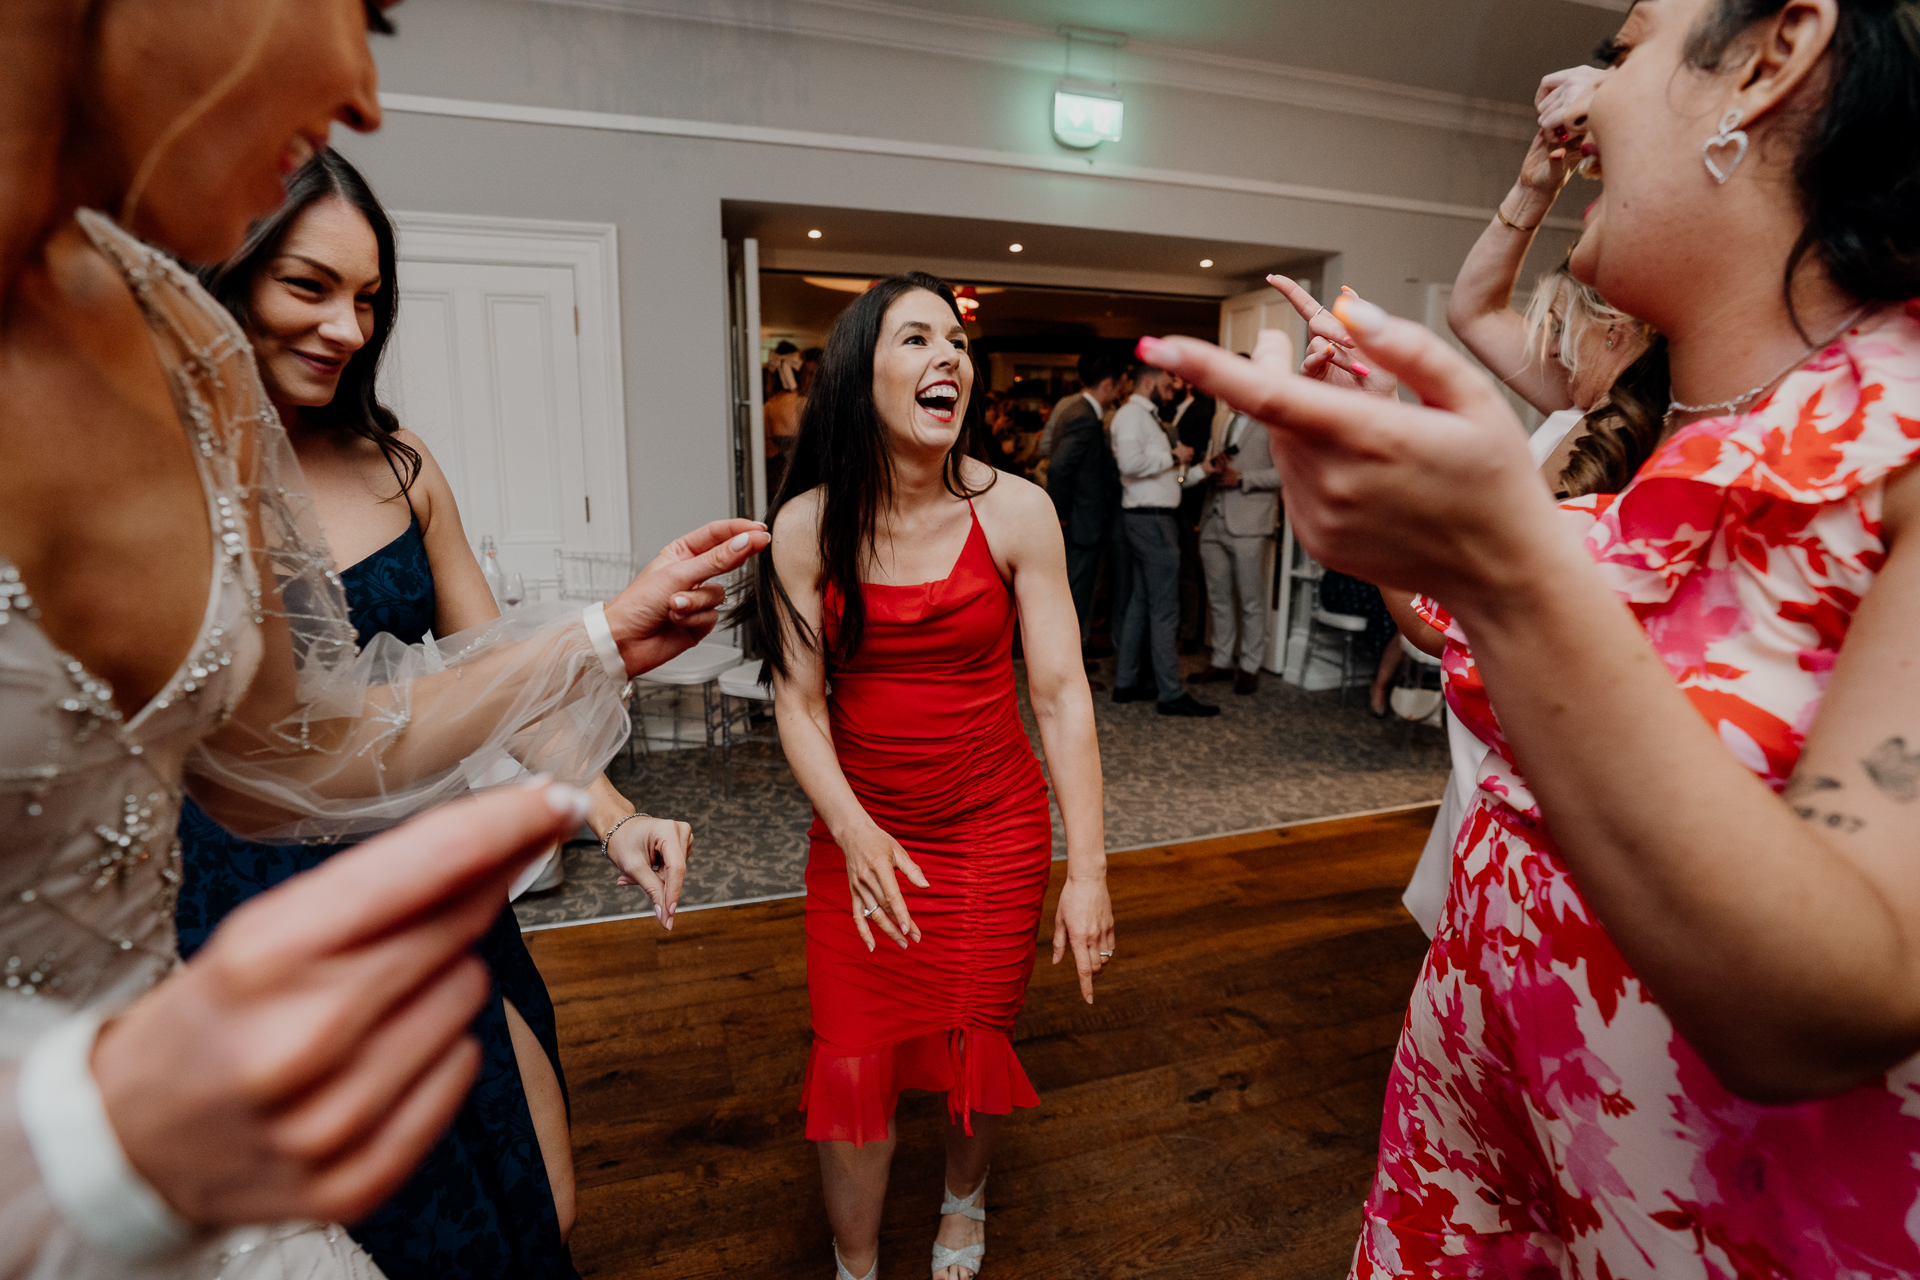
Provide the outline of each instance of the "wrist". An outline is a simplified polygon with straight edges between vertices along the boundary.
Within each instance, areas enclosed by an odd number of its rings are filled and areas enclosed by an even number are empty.
[[[1508,553],[1485,557],[1492,571],[1450,593],[1456,599],[1442,601],[1469,633],[1487,634],[1524,627],[1547,616],[1571,584],[1591,576],[1592,561],[1564,523],[1555,520],[1532,536],[1515,538]]]
[[[1502,200],[1498,210],[1502,220],[1509,225],[1518,224],[1523,229],[1536,229],[1548,214],[1559,194],[1558,185],[1549,191],[1542,191],[1523,183],[1516,183]]]
[[[637,812],[636,806],[616,793],[612,798],[593,795],[593,805],[586,824],[603,843],[608,839],[613,828],[623,820]]]
[[[177,1214],[132,1164],[109,1113],[93,1067],[101,1022],[99,1013],[76,1015],[35,1042],[22,1061],[14,1092],[20,1120],[40,1170],[42,1186],[60,1214],[92,1243],[129,1261],[152,1260],[191,1242],[196,1229]]]

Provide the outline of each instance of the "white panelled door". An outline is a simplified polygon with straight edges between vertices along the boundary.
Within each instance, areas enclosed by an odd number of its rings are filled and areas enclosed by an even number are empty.
[[[467,538],[477,551],[484,536],[494,537],[505,572],[522,574],[530,584],[556,581],[555,550],[629,554],[630,542],[615,231],[611,225],[397,211],[399,308],[393,346],[382,368],[382,394],[406,426],[424,439],[450,480]]]
[[[1305,339],[1305,326],[1294,307],[1278,291],[1268,288],[1230,298],[1221,302],[1219,346],[1238,354],[1252,354],[1261,330],[1278,329],[1287,333],[1293,342],[1296,363],[1300,357]],[[1296,659],[1305,646],[1289,643],[1293,639],[1291,621],[1296,575],[1291,568],[1296,554],[1290,528],[1283,515],[1281,532],[1263,580],[1270,583],[1264,668],[1297,683],[1300,677],[1288,666],[1290,651]],[[1315,287],[1312,281],[1301,281],[1311,293]]]
[[[581,413],[573,273],[566,268],[407,261],[400,268],[400,302],[394,352],[387,365],[389,391],[403,423],[423,438],[449,478],[468,537],[477,548],[483,535],[494,536],[504,571],[535,580],[554,576],[554,550],[593,546]]]

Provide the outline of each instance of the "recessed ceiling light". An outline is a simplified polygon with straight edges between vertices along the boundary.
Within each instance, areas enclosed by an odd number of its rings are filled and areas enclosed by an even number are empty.
[[[1013,253],[1019,253],[1023,251],[1024,246],[1020,243],[1014,243],[1009,245],[1009,251]]]
[[[1210,268],[1214,265],[1214,261],[1210,258],[1205,258],[1200,261],[1200,268]]]
[[[817,229],[812,229],[807,232],[808,239],[818,239],[822,237],[822,232]]]

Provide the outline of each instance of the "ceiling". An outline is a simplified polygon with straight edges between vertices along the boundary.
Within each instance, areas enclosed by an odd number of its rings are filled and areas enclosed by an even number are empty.
[[[1163,335],[1179,333],[1211,340],[1218,334],[1219,304],[1215,299],[1089,290],[1069,290],[1016,286],[993,287],[978,298],[980,309],[968,329],[984,350],[1081,351],[1095,338],[1109,342],[1135,339],[1144,334]],[[843,288],[829,288],[812,281],[831,278],[765,271],[759,281],[762,332],[823,334],[855,295]],[[976,283],[970,280],[954,280],[956,286]],[[858,288],[859,280],[846,280],[845,284]]]
[[[780,270],[874,275],[919,268],[974,284],[1026,284],[1219,298],[1256,288],[1268,271],[1308,271],[1325,256],[1291,247],[946,216],[725,200],[722,210],[723,233],[728,239],[757,238],[763,265]]]
[[[892,6],[946,16],[1017,22],[1047,30],[1062,23],[1127,33],[1130,40],[1246,60],[1319,70],[1515,103],[1530,103],[1540,77],[1553,70],[1588,61],[1595,44],[1618,29],[1627,0],[1337,0],[1333,3],[1298,0],[956,0],[888,0]],[[1106,57],[1104,49],[1086,50],[1089,70]],[[1081,74],[1081,51],[1076,47],[1075,74]]]

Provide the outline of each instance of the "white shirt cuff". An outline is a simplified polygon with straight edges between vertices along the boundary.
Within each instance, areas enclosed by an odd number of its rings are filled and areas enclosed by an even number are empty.
[[[583,611],[583,623],[592,647],[610,677],[623,687],[630,679],[606,617],[603,603],[595,602]]]
[[[66,1021],[34,1043],[22,1061],[16,1089],[20,1118],[53,1205],[87,1240],[129,1261],[157,1258],[192,1241],[197,1232],[177,1215],[131,1166],[112,1127],[89,1064],[103,1014],[87,1012]]]

